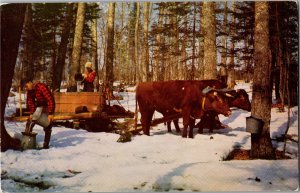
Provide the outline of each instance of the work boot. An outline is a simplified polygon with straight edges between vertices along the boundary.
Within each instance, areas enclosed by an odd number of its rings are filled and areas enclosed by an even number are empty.
[[[49,149],[49,144],[51,137],[52,128],[52,124],[51,123],[48,127],[44,128],[45,135],[43,147],[45,149]]]

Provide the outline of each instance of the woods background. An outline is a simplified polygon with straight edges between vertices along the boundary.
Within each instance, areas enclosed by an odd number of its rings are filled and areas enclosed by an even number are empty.
[[[24,24],[14,77],[13,86],[17,87],[21,77],[31,77],[37,80],[45,82],[54,90],[75,84],[74,75],[78,72],[83,72],[85,62],[90,61],[94,64],[93,68],[98,72],[98,80],[112,84],[113,81],[120,81],[126,84],[135,84],[142,81],[172,80],[176,79],[191,80],[219,78],[227,82],[229,88],[234,87],[234,81],[244,79],[247,83],[253,79],[254,65],[254,38],[261,38],[254,35],[255,21],[255,2],[175,2],[157,3],[153,2],[79,3],[39,3],[27,4]],[[269,2],[269,30],[269,37],[271,52],[266,54],[271,58],[271,80],[275,87],[276,99],[284,98],[287,102],[288,92],[291,104],[297,104],[298,68],[298,11],[296,2]]]

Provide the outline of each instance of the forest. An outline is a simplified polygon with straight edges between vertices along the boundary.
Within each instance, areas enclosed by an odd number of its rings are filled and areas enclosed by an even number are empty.
[[[74,75],[78,72],[83,72],[85,62],[91,61],[97,73],[97,80],[110,83],[117,81],[127,84],[134,84],[145,81],[184,80],[197,80],[213,78],[218,78],[227,82],[228,87],[233,87],[235,80],[244,80],[248,82],[253,80],[254,64],[254,42],[255,38],[254,29],[255,21],[254,2],[224,2],[213,3],[193,2],[174,2],[158,3],[154,2],[78,3],[39,3],[27,4],[17,63],[15,68],[14,85],[18,85],[18,80],[22,77],[29,77],[45,82],[54,90],[59,89],[63,84],[69,86],[74,84]],[[295,105],[297,101],[297,88],[294,83],[298,81],[298,31],[297,4],[293,2],[270,2],[268,18],[269,22],[269,37],[271,52],[266,54],[271,58],[271,81],[275,83],[276,99],[283,98],[287,101],[287,93],[289,92],[290,102]]]
[[[18,3],[2,4],[0,8],[1,22],[1,190],[9,192],[85,192],[194,191],[293,191],[299,187],[298,91],[299,41],[299,12],[297,3],[292,1],[237,1],[145,2],[128,1],[123,2]],[[47,126],[32,119],[32,113],[23,109],[29,97],[36,93],[40,99],[48,98]],[[92,92],[79,88],[78,75],[84,73],[90,64],[96,78]],[[31,90],[27,84],[22,88],[23,79],[45,83],[42,89]],[[33,135],[33,146],[25,150],[23,141],[25,134]],[[129,115],[108,114],[109,108]],[[207,87],[204,82],[214,82],[213,88]],[[37,123],[32,133],[28,124]],[[168,122],[173,121],[175,128],[169,128]],[[84,111],[77,112],[79,103]],[[31,105],[38,106],[37,99]]]
[[[228,88],[234,88],[237,81],[253,82],[253,98],[259,97],[252,101],[254,108],[253,112],[264,112],[264,108],[270,109],[271,103],[262,99],[265,97],[270,98],[274,88],[276,101],[290,107],[298,104],[298,12],[296,3],[284,1],[263,3],[256,3],[251,1],[213,2],[198,2],[143,2],[41,3],[17,4],[21,12],[15,15],[3,11],[2,16],[14,16],[14,22],[19,23],[19,28],[14,28],[16,37],[9,33],[10,22],[4,17],[1,37],[2,45],[1,66],[2,82],[12,83],[12,88],[17,91],[21,79],[25,77],[46,83],[54,91],[58,91],[63,88],[70,88],[76,84],[75,75],[84,71],[84,63],[91,62],[97,75],[94,87],[98,89],[100,84],[106,84],[113,88],[113,83],[117,82],[127,85],[135,85],[140,82],[175,80],[193,80],[218,79],[226,83]],[[2,119],[10,84],[2,86]],[[5,38],[10,39],[15,44],[2,44],[8,42]],[[18,45],[17,49],[12,46]]]

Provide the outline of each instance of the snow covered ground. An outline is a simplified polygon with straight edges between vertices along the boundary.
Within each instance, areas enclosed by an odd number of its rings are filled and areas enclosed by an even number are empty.
[[[298,152],[298,143],[288,140],[287,147],[287,154],[293,159],[285,160],[269,160],[223,161],[230,151],[237,147],[250,150],[251,144],[250,134],[245,131],[245,118],[252,113],[241,110],[237,110],[229,117],[220,116],[221,121],[230,128],[215,131],[210,135],[206,129],[202,135],[195,132],[195,139],[186,139],[175,133],[168,133],[165,125],[161,124],[151,129],[151,136],[138,135],[133,137],[132,142],[122,143],[117,142],[119,135],[111,133],[90,133],[84,130],[77,130],[61,127],[54,127],[51,141],[50,149],[15,151],[9,150],[1,154],[1,189],[5,192],[94,192],[111,191],[115,192],[122,191],[138,192],[145,191],[285,191],[297,190],[299,185]],[[287,122],[287,112],[279,113],[276,109],[272,109],[271,130],[271,137],[274,138],[284,133]],[[298,142],[298,107],[293,107],[291,111],[291,118],[289,134]],[[25,123],[5,121],[8,132],[12,135],[18,136],[25,127]],[[135,93],[129,93],[121,93],[124,97],[122,104],[125,108],[134,111],[135,107]],[[36,126],[33,130],[38,133],[37,139],[38,147],[43,145],[44,133],[42,127]],[[6,109],[6,115],[12,114],[16,106],[13,101],[18,101],[18,94],[15,99],[13,97],[9,98],[9,104]],[[273,145],[280,151],[283,147],[283,143],[273,141]],[[237,85],[237,88],[244,88],[250,91],[248,84]],[[157,113],[156,118],[162,116]]]

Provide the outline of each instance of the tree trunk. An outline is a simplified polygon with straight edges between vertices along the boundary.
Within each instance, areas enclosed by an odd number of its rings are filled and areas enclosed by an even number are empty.
[[[65,61],[67,52],[67,48],[68,44],[71,25],[73,17],[72,10],[73,12],[73,3],[69,3],[71,4],[67,4],[66,16],[64,22],[61,37],[61,41],[58,50],[58,54],[57,61],[54,67],[53,72],[53,80],[52,78],[53,86],[53,90],[54,90],[58,89],[59,92],[61,84],[63,74],[63,70],[65,65]]]
[[[129,73],[130,71],[128,78],[129,78],[129,82],[131,83],[135,81],[135,74],[136,70],[135,61],[135,39],[134,37],[135,33],[134,32],[135,28],[137,3],[135,1],[133,4],[133,10],[131,7],[131,3],[128,4],[128,8],[130,11],[129,16],[130,14],[129,20],[128,37],[127,48],[128,46],[127,54],[127,58],[128,58],[127,62],[127,66]]]
[[[179,75],[180,79],[186,80],[187,78],[186,73],[187,75],[187,61],[186,63],[187,56],[186,45],[188,38],[188,32],[187,34],[188,28],[188,18],[186,14],[184,17],[184,29],[183,40],[181,48],[181,63],[179,67]]]
[[[134,74],[135,78],[134,76],[134,82],[140,81],[139,71],[140,71],[138,63],[139,63],[138,60],[139,56],[138,58],[138,29],[139,23],[140,7],[140,3],[138,2],[134,3],[136,4],[136,14],[135,29],[134,38],[135,36],[134,41],[134,57],[135,55],[134,60],[134,66],[135,70]]]
[[[203,19],[203,23],[204,47],[204,79],[215,79],[217,78],[216,57],[216,32],[215,19],[214,2],[204,2],[203,5],[203,15],[204,15]]]
[[[117,3],[109,3],[108,13],[107,24],[107,43],[106,62],[106,76],[105,81],[112,89],[114,78],[113,70],[114,60],[114,29],[115,11],[115,4]]]
[[[253,91],[252,104],[251,115],[256,118],[264,120],[264,125],[261,133],[251,133],[251,158],[268,159],[274,159],[275,156],[270,137],[270,130],[271,108],[271,91],[272,91],[270,83],[271,61],[270,55],[269,38],[269,27],[268,23],[269,19],[268,2],[255,2],[255,27],[254,31],[255,35],[254,52],[255,65],[253,83]]]
[[[224,4],[224,14],[223,27],[222,44],[223,48],[222,46],[221,60],[220,75],[222,82],[227,83],[227,53],[226,55],[227,49],[227,16],[227,1],[225,1]]]
[[[192,80],[194,80],[195,76],[195,54],[196,44],[195,46],[196,42],[196,2],[193,2],[193,10],[194,8],[193,17],[193,32],[192,47],[192,68],[190,76],[191,81]]]
[[[179,39],[180,38],[179,31],[179,23],[178,18],[180,18],[176,15],[173,16],[175,21],[174,24],[175,37],[174,38],[175,43],[174,47],[174,51],[176,55],[174,57],[174,79],[180,79],[179,72],[180,59],[179,55],[180,51],[180,47],[178,46],[180,46]]]
[[[230,33],[231,39],[230,46],[229,51],[230,49],[230,55],[228,69],[227,84],[228,88],[233,89],[235,85],[235,73],[234,69],[235,63],[234,58],[235,47],[233,38],[235,34],[235,24],[236,22],[235,15],[234,15],[236,11],[236,3],[234,0],[232,3],[233,11],[231,23],[230,28]]]
[[[156,55],[155,53],[156,58],[155,65],[153,71],[154,72],[153,79],[156,81],[160,80],[161,75],[160,74],[160,69],[162,65],[162,52],[161,48],[162,44],[162,35],[161,33],[157,33],[156,36],[156,45],[157,43],[156,50]],[[160,30],[162,28],[163,22],[163,15],[164,9],[160,4],[159,6],[159,11],[158,22],[157,26]]]
[[[26,12],[24,22],[24,47],[22,59],[22,73],[23,71],[22,78],[24,78],[25,77],[33,79],[34,77],[34,63],[33,58],[32,41],[34,41],[33,35],[32,16],[32,4],[30,3],[28,4],[27,5]]]
[[[4,118],[5,108],[10,90],[11,86],[18,52],[19,44],[23,27],[24,18],[27,4],[9,4],[0,6],[1,12],[1,152],[5,151],[9,149],[20,149],[20,141],[11,137],[8,133],[5,127],[4,122]]]
[[[96,78],[95,78],[96,80],[94,84],[96,84],[95,87],[96,88],[98,89],[99,80],[99,76],[98,61],[98,55],[97,50],[98,46],[97,29],[97,18],[96,18],[92,20],[92,25],[91,23],[92,27],[92,59],[93,59],[92,63],[94,64],[96,73]]]
[[[285,73],[285,68],[283,60],[282,47],[280,30],[279,25],[279,15],[278,8],[278,4],[276,1],[275,7],[276,5],[276,10],[275,8],[276,14],[276,36],[277,52],[276,63],[279,68],[279,78],[280,76],[279,85],[279,102],[280,100],[283,105],[285,102],[284,97],[285,99],[285,85],[286,87],[285,80],[286,80],[285,77],[286,71]]]
[[[144,38],[143,49],[143,59],[141,72],[142,76],[142,82],[149,81],[150,78],[149,73],[149,46],[148,41],[149,37],[148,33],[149,29],[149,21],[150,13],[149,15],[150,9],[150,2],[144,2],[143,5],[144,22],[143,29]]]
[[[75,85],[75,74],[79,72],[80,72],[80,67],[81,69],[80,63],[82,47],[83,33],[83,29],[85,20],[86,4],[87,3],[78,3],[78,8],[77,13],[75,30],[73,47],[71,63],[70,83],[71,85]]]
[[[204,78],[204,48],[203,31],[203,2],[200,2],[200,9],[199,13],[200,17],[200,30],[199,47],[199,51],[198,56],[199,54],[198,67],[198,78],[201,80],[205,79]]]
[[[52,48],[51,52],[52,50],[51,62],[49,64],[49,70],[47,72],[47,84],[52,90],[53,88],[53,81],[52,83],[54,72],[54,68],[56,63],[57,55],[56,34],[56,30],[54,27],[52,30]]]

